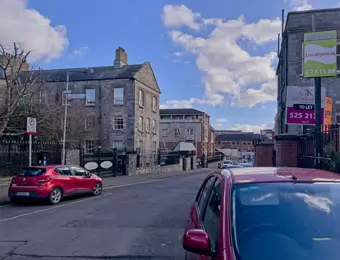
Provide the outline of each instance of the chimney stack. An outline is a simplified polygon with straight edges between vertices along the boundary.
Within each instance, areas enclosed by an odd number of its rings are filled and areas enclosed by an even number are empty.
[[[121,68],[126,65],[128,65],[128,56],[124,49],[120,47],[116,50],[116,57],[114,61],[114,67],[117,68]]]

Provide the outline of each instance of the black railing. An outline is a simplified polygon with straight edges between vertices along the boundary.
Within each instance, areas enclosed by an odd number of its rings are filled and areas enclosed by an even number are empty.
[[[313,168],[327,170],[331,170],[335,171],[334,166],[333,168],[334,160],[333,155],[338,153],[340,147],[339,140],[339,136],[340,132],[339,125],[332,125],[328,127],[327,126],[327,130],[321,132],[321,140],[323,149],[320,154],[316,154],[316,140],[315,133],[306,134],[300,136],[298,147],[298,152],[299,156],[298,161],[298,166],[304,168]]]

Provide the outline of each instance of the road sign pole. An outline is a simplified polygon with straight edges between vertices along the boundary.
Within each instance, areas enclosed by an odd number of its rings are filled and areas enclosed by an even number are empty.
[[[32,134],[29,134],[29,166],[32,166]]]
[[[321,78],[315,78],[315,117],[316,121],[315,126],[315,147],[316,157],[320,157],[321,156],[322,146],[322,118],[321,97]],[[316,159],[317,168],[320,168],[320,159],[318,159],[317,161]]]

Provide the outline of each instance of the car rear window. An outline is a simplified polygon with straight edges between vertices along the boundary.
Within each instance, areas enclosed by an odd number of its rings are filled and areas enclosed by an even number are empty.
[[[35,177],[40,176],[46,173],[46,169],[42,168],[24,168],[22,172],[17,175],[21,176],[30,177]]]

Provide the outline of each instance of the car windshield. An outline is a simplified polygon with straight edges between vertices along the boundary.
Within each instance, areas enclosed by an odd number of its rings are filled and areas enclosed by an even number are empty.
[[[18,174],[18,176],[31,177],[35,177],[40,176],[46,173],[46,169],[42,168],[24,168],[23,171]]]
[[[322,259],[333,260],[340,259],[339,245],[340,241],[340,184],[332,183],[267,183],[261,184],[235,185],[232,192],[232,208],[231,213],[232,237],[235,253],[239,260],[252,260],[256,259],[267,260],[308,260],[318,260]]]

